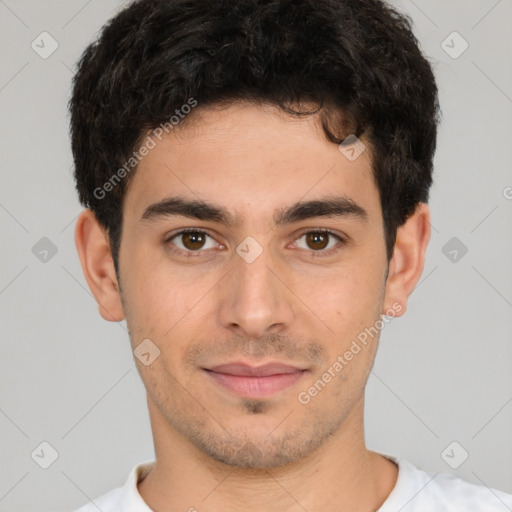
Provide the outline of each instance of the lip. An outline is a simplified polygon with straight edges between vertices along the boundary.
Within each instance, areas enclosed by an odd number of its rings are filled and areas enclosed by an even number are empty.
[[[292,386],[302,377],[307,370],[293,366],[276,362],[272,362],[259,366],[253,366],[243,363],[235,362],[219,365],[204,369],[208,376],[223,388],[240,396],[251,398],[261,398],[270,396]]]
[[[233,362],[210,367],[208,370],[220,373],[238,376],[242,376],[263,377],[280,374],[287,374],[296,372],[303,369],[291,365],[275,362],[270,362],[259,366],[255,366],[240,362]]]

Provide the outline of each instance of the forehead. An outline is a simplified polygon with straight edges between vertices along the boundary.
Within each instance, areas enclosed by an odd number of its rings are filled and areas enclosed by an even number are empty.
[[[139,164],[126,195],[124,212],[140,219],[150,206],[165,202],[167,198],[178,197],[189,202],[195,201],[196,206],[214,205],[223,210],[224,220],[234,223],[242,219],[247,220],[260,214],[272,218],[275,223],[290,205],[325,198],[343,198],[354,206],[353,210],[364,210],[370,217],[377,214],[380,206],[379,195],[372,175],[370,151],[366,147],[356,159],[348,158],[355,153],[343,151],[335,144],[327,140],[316,116],[291,117],[273,107],[250,104],[239,104],[217,109],[200,108],[178,129],[162,136]],[[355,148],[359,153],[361,146]]]

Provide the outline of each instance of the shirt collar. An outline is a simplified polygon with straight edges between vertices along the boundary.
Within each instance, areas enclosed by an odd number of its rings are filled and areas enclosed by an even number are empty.
[[[137,485],[149,472],[155,465],[155,460],[147,460],[136,465],[131,471],[124,486],[121,493],[120,512],[153,512],[148,506],[139,493]]]

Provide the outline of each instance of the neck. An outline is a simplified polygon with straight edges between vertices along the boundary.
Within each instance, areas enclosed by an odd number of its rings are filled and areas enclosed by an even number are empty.
[[[352,411],[341,428],[327,439],[323,445],[308,457],[285,466],[266,470],[235,467],[214,460],[199,450],[167,424],[155,408],[148,402],[155,445],[156,461],[154,468],[138,486],[139,492],[144,500],[154,512],[162,512],[166,510],[204,510],[229,512],[243,509],[249,512],[265,510],[269,512],[297,512],[323,510],[374,512],[382,505],[396,483],[398,471],[394,463],[367,449],[364,442],[363,415],[363,399]]]

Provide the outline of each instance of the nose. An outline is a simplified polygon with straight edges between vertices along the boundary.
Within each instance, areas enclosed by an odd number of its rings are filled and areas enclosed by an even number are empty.
[[[277,261],[272,257],[270,250],[265,249],[254,261],[248,262],[237,254],[234,255],[233,267],[226,276],[221,291],[218,310],[219,320],[223,327],[234,331],[238,334],[256,339],[271,333],[283,332],[293,323],[295,313],[293,305],[295,296],[289,287],[283,265],[279,266]]]

